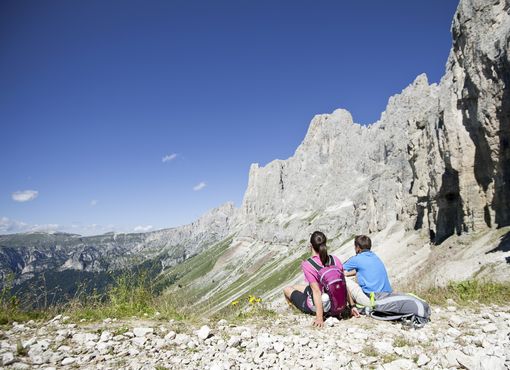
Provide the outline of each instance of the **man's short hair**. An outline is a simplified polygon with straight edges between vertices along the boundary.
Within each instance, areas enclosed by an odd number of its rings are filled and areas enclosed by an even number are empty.
[[[357,235],[354,240],[355,246],[356,246],[363,250],[370,250],[372,245],[371,240],[368,236],[364,235]]]

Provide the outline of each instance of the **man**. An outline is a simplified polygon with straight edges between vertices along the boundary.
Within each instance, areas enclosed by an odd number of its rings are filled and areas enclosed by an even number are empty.
[[[392,289],[389,281],[387,272],[383,263],[377,255],[371,251],[371,240],[368,236],[362,235],[355,236],[354,242],[356,255],[352,257],[344,263],[345,277],[357,276],[358,285],[352,278],[346,279],[348,289],[355,302],[364,306],[371,306],[370,294],[375,292],[375,298],[383,293],[391,293]]]

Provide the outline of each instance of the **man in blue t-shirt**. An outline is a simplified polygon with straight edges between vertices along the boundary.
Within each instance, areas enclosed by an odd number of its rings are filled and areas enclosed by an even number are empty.
[[[392,289],[389,281],[387,272],[383,263],[377,255],[371,251],[371,241],[369,237],[364,235],[355,236],[354,242],[356,255],[352,257],[343,264],[344,270],[346,271],[345,276],[347,277],[356,275],[358,283],[357,285],[352,279],[347,279],[347,287],[356,302],[366,306],[370,305],[369,293],[391,293]]]

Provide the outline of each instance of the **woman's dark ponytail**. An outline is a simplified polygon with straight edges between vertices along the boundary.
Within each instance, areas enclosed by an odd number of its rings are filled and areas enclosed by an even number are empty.
[[[327,241],[326,237],[323,233],[319,231],[315,231],[311,236],[310,241],[315,252],[319,254],[321,262],[322,262],[323,266],[326,266],[329,261],[329,258],[327,250],[326,241]]]
[[[326,244],[321,244],[319,250],[319,255],[323,266],[326,266],[328,264],[329,260]]]

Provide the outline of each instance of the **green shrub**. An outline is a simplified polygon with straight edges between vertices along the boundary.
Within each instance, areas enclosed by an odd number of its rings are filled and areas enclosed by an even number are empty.
[[[123,318],[137,316],[156,316],[162,319],[183,319],[187,316],[177,311],[173,302],[169,302],[168,297],[158,296],[154,291],[152,281],[146,272],[136,273],[129,271],[116,277],[111,285],[110,285],[103,294],[95,293],[85,296],[79,296],[66,304],[64,310],[65,314],[76,320],[86,319],[87,320],[100,320],[106,318]]]
[[[510,299],[510,282],[496,282],[485,280],[468,280],[459,282],[450,282],[446,287],[435,287],[419,292],[420,297],[433,304],[445,305],[448,299],[452,299],[457,303],[461,305],[467,305],[477,301],[482,304],[507,304]]]
[[[51,316],[53,312],[52,310],[23,310],[20,305],[20,301],[16,294],[13,293],[12,288],[14,279],[14,275],[8,275],[4,281],[4,285],[0,291],[0,325],[5,325],[14,322],[23,322],[31,320],[45,319]]]

